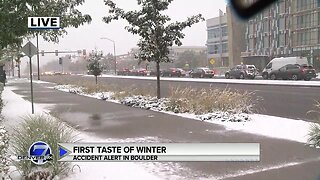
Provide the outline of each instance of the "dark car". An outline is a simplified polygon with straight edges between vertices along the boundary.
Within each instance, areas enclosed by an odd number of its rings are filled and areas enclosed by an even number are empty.
[[[311,79],[316,77],[316,73],[314,68],[312,66],[306,65],[292,64],[288,64],[278,69],[280,70],[272,71],[270,74],[270,79],[274,80],[277,79],[281,79],[285,80],[289,79],[294,80],[299,80],[303,79],[307,81],[311,80]]]
[[[253,65],[236,65],[236,66],[232,68],[228,71],[225,74],[225,78],[229,79],[231,78],[242,79],[246,79],[246,78],[250,79],[254,79],[256,75],[257,72],[255,66]]]
[[[191,70],[189,74],[190,77],[193,78],[197,77],[199,78],[203,78],[205,77],[210,78],[214,77],[214,71],[208,68],[196,68],[192,70]]]
[[[152,69],[151,71],[150,69],[150,76],[156,76],[157,74],[157,73],[156,69]],[[161,68],[160,71],[160,76],[162,74],[163,70]]]
[[[122,75],[126,76],[129,75],[130,71],[128,68],[124,68],[121,70],[117,71],[117,75]]]
[[[161,76],[164,77],[180,77],[185,76],[185,72],[181,69],[177,68],[170,68],[166,70],[162,70],[161,72]]]

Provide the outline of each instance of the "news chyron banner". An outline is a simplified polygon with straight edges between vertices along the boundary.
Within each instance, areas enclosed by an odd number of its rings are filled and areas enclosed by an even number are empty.
[[[109,162],[136,161],[140,162],[145,161],[153,162],[184,161],[260,161],[260,143],[112,143],[108,144],[84,143],[59,143],[60,158],[59,161],[84,162]]]

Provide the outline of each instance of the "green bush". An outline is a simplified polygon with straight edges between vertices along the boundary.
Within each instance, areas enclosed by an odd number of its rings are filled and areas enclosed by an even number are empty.
[[[45,175],[52,177],[58,176],[60,177],[68,174],[70,167],[70,163],[66,162],[58,162],[59,152],[58,143],[67,142],[74,142],[75,138],[74,131],[59,120],[48,115],[32,115],[23,117],[23,121],[19,124],[19,126],[13,129],[12,142],[14,155],[27,155],[29,148],[34,142],[38,141],[42,141],[47,143],[51,148],[53,156],[53,160],[41,166],[40,173],[38,167],[30,161],[14,161],[14,164],[21,173],[23,177],[27,179],[35,175],[35,173]]]

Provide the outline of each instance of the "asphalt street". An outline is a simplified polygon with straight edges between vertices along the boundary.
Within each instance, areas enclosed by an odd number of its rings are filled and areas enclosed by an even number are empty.
[[[299,119],[313,122],[317,121],[317,113],[307,113],[311,110],[314,110],[316,101],[320,101],[320,87],[294,86],[268,85],[241,84],[221,83],[193,82],[162,81],[161,82],[161,92],[162,96],[170,96],[170,87],[181,87],[206,88],[221,89],[229,88],[232,90],[237,90],[255,92],[255,99],[261,99],[257,105],[258,113],[263,114],[294,119]],[[119,78],[99,77],[99,83],[110,84],[116,84],[125,87],[132,85],[151,89],[156,87],[156,81],[152,80],[130,79]],[[54,82],[63,78],[67,79],[72,82],[90,80],[94,81],[94,77],[82,76],[43,76],[42,80]]]
[[[52,89],[53,84],[34,84],[34,99],[36,103],[48,104],[52,104],[50,112],[77,129],[102,138],[121,138],[119,139],[133,138],[156,137],[162,142],[258,142],[261,146],[261,162],[188,162],[178,163],[180,167],[172,166],[173,172],[184,179],[197,179],[200,177],[206,177],[210,179],[216,179],[219,177],[225,179],[252,180],[260,179],[261,180],[283,180],[287,179],[294,180],[316,180],[320,175],[319,166],[320,168],[320,150],[296,142],[271,138],[232,130],[227,130],[222,126],[209,123],[184,118],[157,112],[129,107],[122,105],[77,95],[63,92]],[[18,88],[12,92],[23,96],[26,100],[30,101],[30,90],[29,83],[22,81],[18,83],[9,83],[8,86],[14,86]],[[159,168],[166,166],[169,164],[163,163],[158,163]],[[165,173],[168,170],[161,170]]]

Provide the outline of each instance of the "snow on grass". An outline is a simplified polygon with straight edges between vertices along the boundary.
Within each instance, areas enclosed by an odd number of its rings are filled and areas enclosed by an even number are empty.
[[[237,79],[209,79],[189,78],[173,78],[161,77],[161,80],[166,81],[171,81],[190,82],[201,82],[224,83],[243,84],[252,84],[271,85],[286,85],[305,86],[315,86],[320,87],[320,81],[301,81],[281,80],[251,80],[247,79],[243,80]],[[152,80],[156,80],[156,77],[134,76],[124,76],[106,75],[102,75],[102,77],[116,78],[131,79],[137,79]],[[92,76],[90,75],[83,75],[86,76]]]
[[[224,112],[218,112],[201,115],[197,115],[188,113],[177,113],[166,111],[166,107],[162,104],[166,100],[155,102],[153,97],[148,98],[140,96],[136,96],[134,97],[128,97],[121,101],[112,100],[114,102],[121,103],[129,106],[138,107],[168,114],[182,117],[190,119],[205,121],[211,123],[222,125],[228,130],[237,130],[242,131],[248,133],[256,134],[276,138],[283,139],[295,141],[303,143],[307,143],[309,130],[310,126],[315,123],[312,123],[300,120],[296,120],[285,118],[271,116],[258,114],[231,114]],[[99,99],[99,95],[91,95],[91,97]],[[61,89],[66,92],[71,92],[66,89]],[[64,88],[68,88],[65,85]]]
[[[238,130],[243,132],[255,134],[274,138],[283,139],[304,143],[308,143],[308,135],[310,127],[313,123],[300,120],[296,120],[285,118],[266,115],[257,114],[241,115],[234,115],[237,116],[243,116],[251,120],[236,122],[238,121],[232,121],[228,120],[224,121],[218,120],[217,119],[205,120],[205,122],[222,125],[225,126],[226,130]],[[176,115],[182,117],[202,121],[204,116],[201,116],[187,113],[183,113],[163,112],[171,115]]]
[[[232,123],[228,122],[224,123],[217,121],[207,121],[217,124],[225,125],[227,129],[238,130],[249,133],[262,135],[275,138],[284,139],[295,141],[303,143],[307,143],[309,130],[310,126],[315,123],[313,123],[300,120],[296,120],[285,118],[265,115],[257,114],[253,114],[248,116],[253,120],[251,121],[236,123]]]
[[[23,99],[22,96],[15,94],[15,93],[11,91],[16,89],[17,88],[10,86],[6,86],[3,91],[2,93],[2,97],[4,105],[2,112],[3,117],[4,115],[4,120],[3,124],[10,133],[10,128],[15,126],[21,122],[21,117],[25,116],[26,115],[30,115],[32,110],[30,102]],[[38,104],[38,105],[34,107],[34,110],[35,114],[49,113],[47,109],[51,106],[48,104]]]

